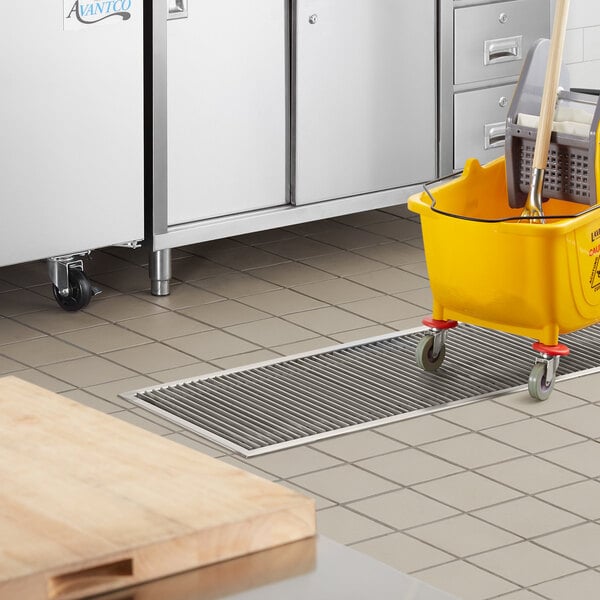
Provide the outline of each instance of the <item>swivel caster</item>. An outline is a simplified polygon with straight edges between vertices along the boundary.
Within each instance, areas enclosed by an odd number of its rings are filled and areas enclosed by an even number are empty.
[[[71,312],[79,310],[88,305],[92,297],[101,292],[91,284],[83,270],[83,262],[81,259],[77,260],[72,256],[47,259],[48,263],[50,278],[52,282],[52,288],[54,297],[60,307],[67,311]]]
[[[423,319],[423,324],[431,329],[421,339],[416,347],[415,354],[416,364],[425,371],[432,372],[437,370],[442,364],[444,360],[446,351],[446,341],[447,331],[457,326],[457,321],[441,321],[429,318]]]
[[[569,355],[569,348],[561,344],[549,346],[536,342],[533,346],[534,350],[538,351],[540,355],[537,359],[530,373],[528,384],[528,389],[530,396],[534,399],[541,401],[548,399],[554,387],[556,379],[556,374],[560,361],[560,357]]]

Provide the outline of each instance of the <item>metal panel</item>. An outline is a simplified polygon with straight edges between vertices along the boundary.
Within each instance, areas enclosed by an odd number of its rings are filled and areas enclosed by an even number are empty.
[[[395,421],[526,388],[534,357],[527,339],[509,334],[462,324],[448,337],[445,363],[436,374],[423,372],[416,366],[414,356],[422,331],[389,334],[372,339],[194,378],[147,388],[121,395],[127,399],[188,429],[247,456],[251,456]],[[573,352],[568,356],[561,358],[558,381],[600,369],[600,326],[595,326],[563,336]]]
[[[296,105],[295,110],[295,204],[305,204],[407,185],[433,178],[436,171],[436,1],[430,0],[297,0],[295,63]]]
[[[168,224],[172,225],[218,216],[285,204],[287,200],[286,165],[288,118],[287,77],[288,38],[286,0],[221,0],[217,2],[205,0],[188,0],[187,18],[168,21]]]
[[[128,7],[125,11],[97,22],[99,15],[91,15],[90,1],[79,1],[80,19],[76,18],[74,2],[59,0],[33,0],[13,3],[4,9],[0,24],[0,72],[3,77],[0,97],[0,266],[140,239],[143,234],[143,4],[140,0],[101,4],[103,9]]]
[[[515,85],[507,85],[455,94],[454,107],[454,130],[455,134],[454,145],[454,169],[462,169],[467,158],[475,157],[483,164],[503,154],[506,125],[506,117],[509,105],[515,90]]]
[[[476,6],[457,8],[454,15],[455,23],[455,84],[462,84],[518,75],[522,67],[524,57],[534,41],[548,35],[549,21],[550,17],[548,0],[512,0],[509,1]]]

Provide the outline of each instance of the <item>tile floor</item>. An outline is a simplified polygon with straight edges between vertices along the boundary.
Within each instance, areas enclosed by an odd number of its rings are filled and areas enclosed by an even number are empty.
[[[600,586],[600,440],[600,373],[558,384],[550,401],[536,404],[523,392],[248,460],[238,458],[119,398],[119,392],[417,326],[431,303],[418,222],[403,206],[190,246],[174,251],[172,295],[160,299],[149,295],[145,252],[111,248],[95,252],[85,266],[88,274],[103,291],[83,312],[67,314],[53,302],[44,262],[0,268],[0,374],[14,374],[90,406],[317,498],[319,531],[466,600],[576,600],[597,597]]]

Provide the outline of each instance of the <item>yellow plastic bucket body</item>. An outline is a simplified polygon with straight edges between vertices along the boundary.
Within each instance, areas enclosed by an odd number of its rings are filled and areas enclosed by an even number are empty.
[[[430,197],[424,192],[409,197],[408,208],[420,215],[428,270],[433,298],[433,318],[443,320],[452,319],[537,339],[548,346],[558,344],[558,335],[581,329],[600,320],[600,209],[569,218],[549,219],[543,224],[512,221],[493,223],[473,220],[480,219],[491,220],[520,215],[522,209],[510,209],[507,196],[504,157],[483,166],[473,159],[468,161],[462,176],[432,189],[436,209],[456,216],[443,215],[432,210]],[[584,207],[575,203],[552,199],[544,203],[544,215],[577,215]]]

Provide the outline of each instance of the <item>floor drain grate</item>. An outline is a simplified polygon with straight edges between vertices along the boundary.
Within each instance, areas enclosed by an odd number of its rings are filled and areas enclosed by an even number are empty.
[[[178,424],[189,430],[246,456],[253,456],[335,435],[378,425],[519,389],[524,389],[535,357],[530,340],[503,333],[463,324],[448,335],[446,359],[437,373],[422,372],[415,364],[414,351],[423,333],[415,330],[381,337],[196,378],[183,380],[122,394],[127,399]],[[600,369],[600,324],[560,338],[571,348],[571,354],[561,360],[558,380]]]

